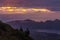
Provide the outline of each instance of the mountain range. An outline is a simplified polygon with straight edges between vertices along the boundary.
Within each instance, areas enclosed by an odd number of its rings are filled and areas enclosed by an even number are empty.
[[[12,27],[16,29],[20,29],[20,28],[23,28],[25,30],[27,27],[30,31],[31,32],[31,35],[35,40],[49,40],[50,38],[51,40],[58,40],[60,36],[60,20],[57,19],[53,21],[50,20],[48,20],[46,22],[37,22],[29,19],[26,20],[15,20],[15,21],[6,22],[11,25]],[[57,33],[59,33],[57,34]],[[47,36],[49,36],[47,37]],[[55,33],[56,33],[56,34]],[[59,34],[59,35],[58,34]],[[58,37],[58,38],[57,38]],[[47,39],[46,39],[47,38]]]
[[[17,20],[8,22],[6,22],[12,26],[14,27],[12,28],[20,28],[21,27],[25,29],[25,28],[34,29],[42,29],[55,30],[60,30],[60,20],[57,19],[53,21],[49,20],[45,22],[36,22],[32,20],[26,19],[28,20]]]

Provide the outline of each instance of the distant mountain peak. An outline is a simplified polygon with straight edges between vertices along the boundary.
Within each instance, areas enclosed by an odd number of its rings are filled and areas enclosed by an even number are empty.
[[[32,21],[34,20],[27,19],[25,20],[23,21]]]

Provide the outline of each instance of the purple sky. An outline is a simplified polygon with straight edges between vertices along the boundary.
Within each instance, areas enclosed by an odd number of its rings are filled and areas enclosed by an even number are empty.
[[[21,14],[0,14],[0,19],[4,21],[8,21],[15,20],[20,20],[31,19],[37,21],[42,21],[51,20],[60,19],[60,12],[55,11],[57,12],[53,13],[39,13],[41,12],[37,13],[33,13]]]
[[[13,6],[20,7],[33,8],[44,8],[48,9],[52,11],[54,11],[54,13],[49,13],[51,12],[45,13],[47,12],[43,13],[39,13],[41,12],[35,13],[37,12],[32,13],[34,12],[30,13],[30,12],[26,14],[6,14],[8,13],[4,14],[1,13],[5,13],[0,11],[1,15],[0,13],[0,20],[6,21],[15,20],[19,20],[17,19],[21,20],[26,19],[31,19],[36,21],[40,21],[51,20],[60,19],[60,0],[0,0],[0,6]]]
[[[8,5],[12,6],[21,7],[25,7],[29,8],[33,7],[42,8],[47,8],[51,10],[54,10],[59,11],[60,9],[60,0],[0,0],[0,6],[8,6]]]

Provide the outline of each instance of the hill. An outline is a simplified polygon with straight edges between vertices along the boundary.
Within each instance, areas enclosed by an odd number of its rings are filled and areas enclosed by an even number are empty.
[[[53,21],[49,20],[48,20],[45,22],[36,22],[32,20],[28,20],[30,19],[26,20],[18,20],[7,22],[9,24],[12,26],[13,26],[13,28],[17,29],[18,27],[18,29],[22,27],[24,30],[27,28],[30,30],[31,36],[34,38],[32,39],[39,40],[60,40],[60,20],[57,19]]]
[[[23,31],[23,29],[22,28],[18,30],[19,29],[15,29],[13,28],[8,24],[1,21],[0,22],[0,40],[34,40],[30,37],[30,33],[29,30]]]

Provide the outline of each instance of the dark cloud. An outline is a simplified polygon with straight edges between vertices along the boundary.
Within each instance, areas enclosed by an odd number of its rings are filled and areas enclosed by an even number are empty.
[[[0,0],[0,6],[5,5],[6,6],[7,5],[20,7],[29,7],[27,8],[33,7],[42,8],[40,7],[45,8],[47,8],[51,10],[60,10],[60,0]]]

